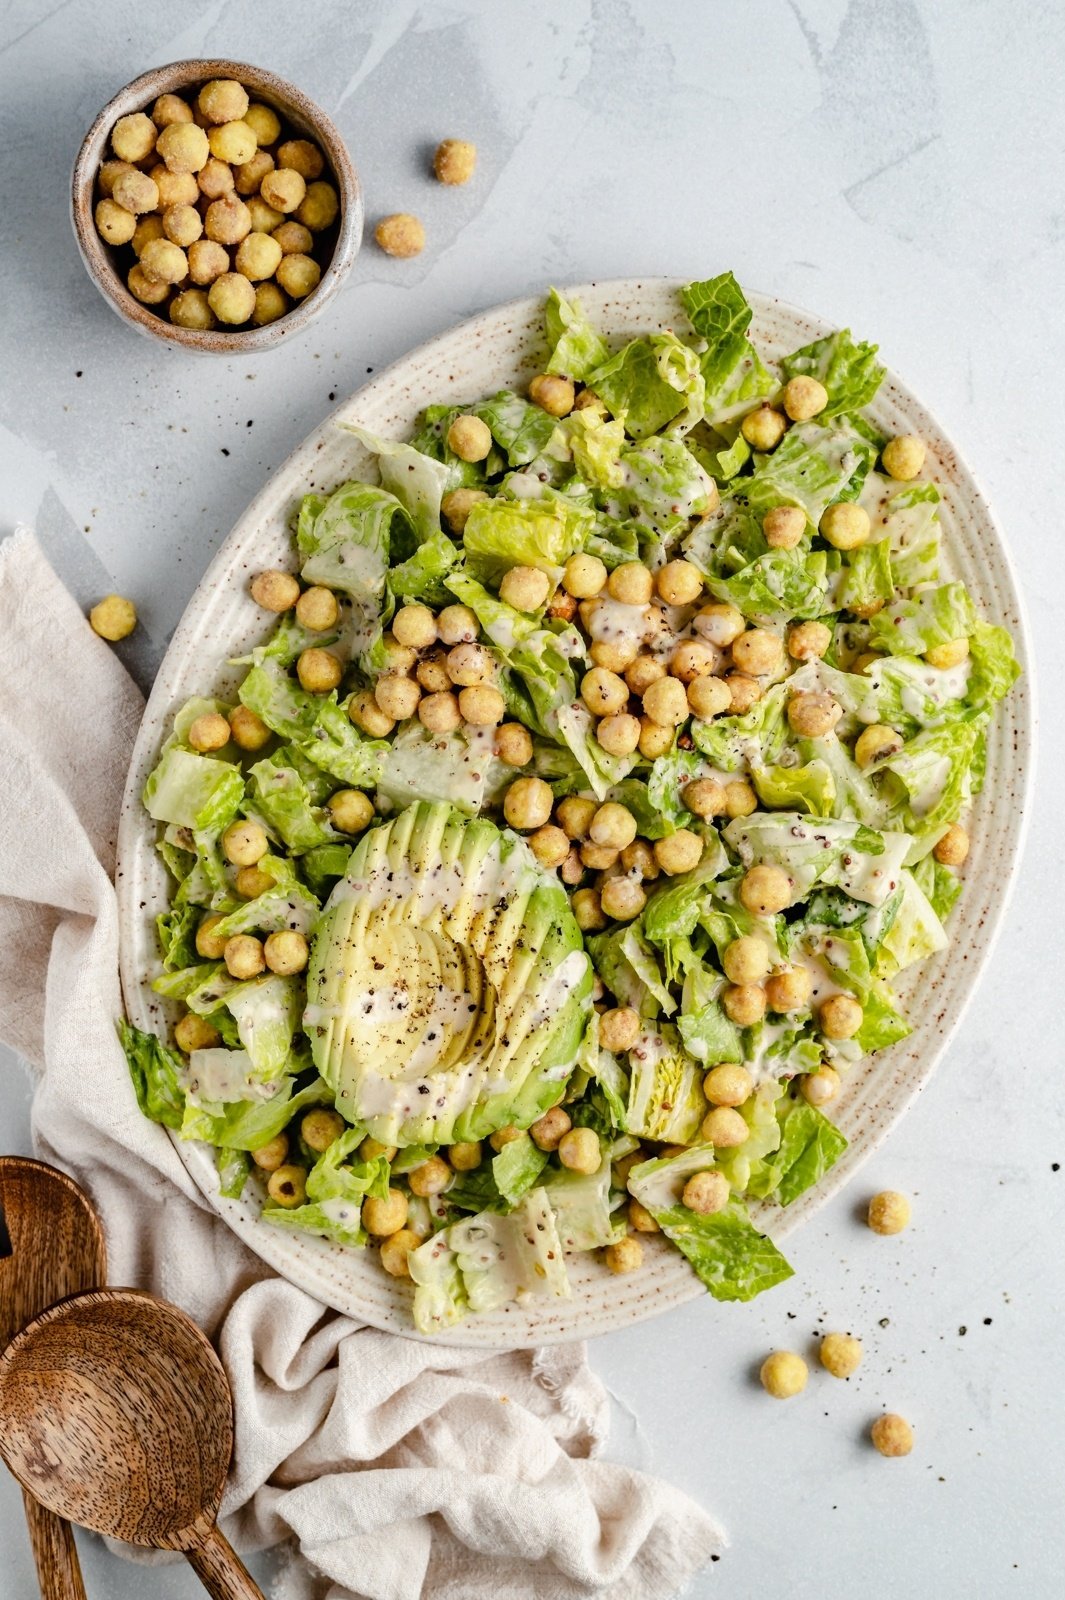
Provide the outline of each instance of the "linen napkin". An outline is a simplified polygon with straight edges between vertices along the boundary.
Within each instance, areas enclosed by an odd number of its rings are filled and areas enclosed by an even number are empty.
[[[189,1179],[165,1131],[141,1118],[113,1026],[120,1009],[117,902],[112,884],[120,796],[142,707],[141,697],[110,647],[94,635],[28,532],[21,530],[0,547],[0,1033],[37,1073],[32,1125],[39,1154],[69,1170],[93,1196],[107,1231],[111,1282],[147,1287],[184,1307],[217,1342],[233,1388],[236,1417],[236,1452],[222,1509],[225,1531],[243,1550],[286,1542],[303,1553],[286,1564],[277,1594],[291,1600],[559,1600],[592,1595],[624,1600],[659,1600],[677,1594],[724,1543],[720,1528],[691,1498],[657,1479],[600,1458],[608,1431],[609,1399],[580,1345],[494,1354],[406,1340],[342,1318],[269,1271],[217,1218]]]

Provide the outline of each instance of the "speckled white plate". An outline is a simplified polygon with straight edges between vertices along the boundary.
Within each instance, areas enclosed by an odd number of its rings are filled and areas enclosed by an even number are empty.
[[[130,1020],[145,1029],[165,1028],[164,1008],[148,984],[159,969],[153,916],[166,905],[167,879],[154,847],[155,829],[138,798],[176,708],[194,693],[234,698],[236,677],[223,658],[241,654],[267,634],[267,621],[248,595],[249,577],[263,567],[292,565],[289,518],[302,494],[373,473],[371,459],[337,421],[355,421],[385,436],[405,438],[426,403],[472,401],[505,385],[522,388],[544,359],[540,298],[522,300],[490,310],[423,346],[367,383],[299,446],[244,514],[206,572],[174,636],[148,703],[131,767],[120,828],[118,883],[122,934],[121,977]],[[989,739],[987,784],[975,807],[965,889],[950,922],[951,948],[900,985],[904,1006],[915,1028],[909,1038],[852,1071],[832,1112],[851,1144],[828,1178],[786,1210],[764,1205],[757,1220],[781,1241],[848,1182],[928,1080],[981,977],[1004,911],[1019,856],[1033,761],[1033,690],[1027,672],[997,715]],[[518,1347],[595,1335],[659,1313],[705,1292],[683,1258],[660,1239],[645,1239],[645,1266],[632,1276],[612,1276],[590,1255],[570,1258],[573,1298],[472,1317],[440,1342]],[[354,1318],[413,1337],[409,1285],[386,1276],[372,1251],[353,1250],[262,1224],[254,1194],[238,1202],[219,1198],[212,1152],[205,1147],[174,1141],[189,1172],[229,1225],[272,1267],[317,1298]],[[889,373],[871,410],[886,432],[914,431],[929,443],[928,471],[942,489],[943,545],[951,574],[962,578],[988,617],[1011,628],[1022,664],[1028,667],[1022,607],[1004,543],[972,476],[930,413]],[[674,280],[601,282],[576,289],[594,320],[616,342],[682,321]],[[764,355],[775,358],[830,330],[824,323],[777,300],[755,295],[753,337]],[[706,1318],[741,1314],[706,1297]]]

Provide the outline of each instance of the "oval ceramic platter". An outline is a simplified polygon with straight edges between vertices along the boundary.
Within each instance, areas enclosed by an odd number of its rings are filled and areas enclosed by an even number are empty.
[[[235,680],[223,657],[241,655],[265,636],[270,621],[248,596],[249,579],[262,568],[293,565],[289,521],[301,496],[353,477],[376,478],[371,458],[337,422],[350,420],[384,436],[405,439],[426,403],[469,403],[505,385],[522,388],[544,360],[541,298],[505,304],[469,320],[393,365],[351,397],[293,453],[252,503],[210,565],[175,634],[151,694],[134,753],[120,828],[118,885],[121,913],[121,977],[128,1016],[139,1027],[165,1032],[167,1017],[149,982],[160,969],[153,923],[167,896],[166,874],[154,847],[155,828],[138,799],[175,710],[194,693],[235,699]],[[986,787],[975,804],[973,846],[964,870],[966,889],[952,915],[950,950],[921,966],[900,993],[915,1030],[906,1040],[858,1066],[832,1110],[850,1145],[829,1176],[785,1211],[765,1205],[755,1219],[778,1241],[797,1228],[848,1181],[904,1113],[933,1071],[981,976],[1002,918],[1019,855],[1033,755],[1032,683],[1027,671],[1000,709],[991,727]],[[618,1278],[588,1254],[569,1258],[573,1298],[472,1317],[439,1342],[524,1347],[608,1332],[706,1293],[682,1256],[660,1239],[648,1238],[642,1270]],[[174,1140],[187,1170],[230,1227],[269,1265],[315,1297],[358,1320],[414,1338],[410,1284],[386,1276],[373,1250],[360,1251],[264,1225],[254,1194],[236,1202],[219,1197],[213,1155],[206,1147]],[[951,442],[919,403],[889,372],[871,410],[885,432],[914,431],[929,444],[928,472],[942,490],[943,544],[950,575],[961,578],[989,618],[1010,628],[1027,669],[1023,613],[1010,561],[984,498]],[[575,289],[594,321],[615,342],[672,326],[681,317],[675,280],[600,282]],[[764,355],[775,359],[830,330],[824,323],[775,299],[754,295],[752,337]]]

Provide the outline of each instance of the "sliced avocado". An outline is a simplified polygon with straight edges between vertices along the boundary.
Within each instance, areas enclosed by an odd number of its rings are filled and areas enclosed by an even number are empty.
[[[334,888],[318,925],[309,966],[306,1024],[317,1069],[335,1093],[338,1110],[385,1145],[438,1144],[480,1139],[508,1123],[525,1128],[563,1097],[591,1011],[592,970],[561,883],[539,865],[524,840],[484,819],[469,819],[446,804],[419,802],[364,835],[352,852],[346,875]]]

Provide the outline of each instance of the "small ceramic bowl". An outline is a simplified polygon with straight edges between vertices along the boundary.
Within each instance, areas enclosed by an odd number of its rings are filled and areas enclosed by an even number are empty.
[[[128,83],[98,114],[79,149],[72,176],[72,221],[80,254],[94,283],[116,313],[139,332],[181,348],[217,354],[238,355],[270,349],[314,319],[338,289],[358,253],[363,229],[363,202],[358,176],[338,130],[328,116],[298,88],[272,73],[246,63],[222,59],[190,59],[155,68]],[[316,257],[324,268],[317,288],[276,321],[260,328],[203,330],[183,329],[133,297],[118,266],[121,252],[105,243],[95,227],[96,178],[100,165],[107,156],[111,131],[121,116],[150,109],[158,95],[182,92],[216,78],[232,78],[244,85],[254,99],[272,107],[297,134],[315,141],[324,153],[328,176],[337,188],[340,205],[337,220],[330,229],[316,236]]]

